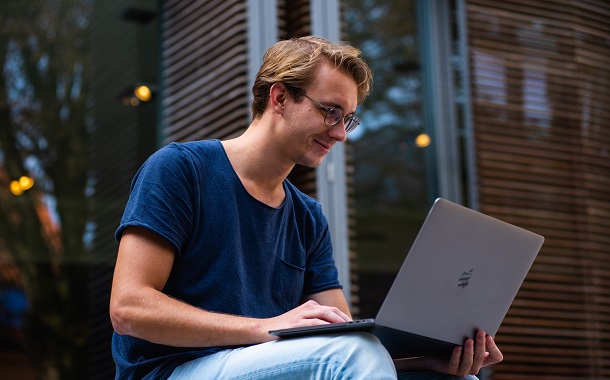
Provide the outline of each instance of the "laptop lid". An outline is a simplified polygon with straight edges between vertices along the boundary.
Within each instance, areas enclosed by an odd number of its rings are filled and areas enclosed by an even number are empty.
[[[544,241],[542,236],[440,198],[435,201],[398,274],[376,317],[378,325],[460,345],[466,337],[472,338],[477,330],[483,330],[494,337],[498,329]]]

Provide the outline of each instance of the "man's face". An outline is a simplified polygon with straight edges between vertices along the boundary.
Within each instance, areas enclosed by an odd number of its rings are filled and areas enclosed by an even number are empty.
[[[351,76],[340,69],[335,69],[329,62],[322,62],[317,69],[314,80],[308,87],[304,89],[304,93],[312,99],[303,96],[299,103],[290,102],[290,110],[285,114],[286,122],[285,147],[290,150],[294,163],[310,167],[318,167],[335,143],[346,141],[345,123],[343,119],[333,126],[326,125],[324,121],[326,113],[316,102],[328,108],[338,108],[342,110],[344,115],[350,115],[356,111],[357,101],[357,84]]]

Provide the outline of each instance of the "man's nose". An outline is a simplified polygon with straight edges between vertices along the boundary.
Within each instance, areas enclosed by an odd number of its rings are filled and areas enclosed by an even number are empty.
[[[330,136],[334,138],[339,142],[343,142],[347,139],[347,134],[345,128],[345,120],[342,118],[338,123],[330,127],[329,134]]]

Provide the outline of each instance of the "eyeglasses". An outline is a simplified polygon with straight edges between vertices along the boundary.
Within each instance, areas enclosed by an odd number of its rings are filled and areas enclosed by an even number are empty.
[[[344,116],[342,110],[338,108],[333,108],[327,107],[323,105],[319,102],[313,99],[298,89],[292,87],[295,91],[304,96],[314,103],[318,107],[326,112],[324,119],[324,123],[328,126],[333,126],[340,122],[342,118],[344,121],[346,134],[352,131],[360,124],[360,119],[355,114],[349,115]]]

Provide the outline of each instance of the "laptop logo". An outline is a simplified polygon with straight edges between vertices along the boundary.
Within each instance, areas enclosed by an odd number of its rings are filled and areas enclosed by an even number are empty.
[[[469,285],[469,281],[472,276],[473,272],[473,269],[471,269],[467,272],[463,272],[460,277],[458,281],[458,286],[464,288]]]

